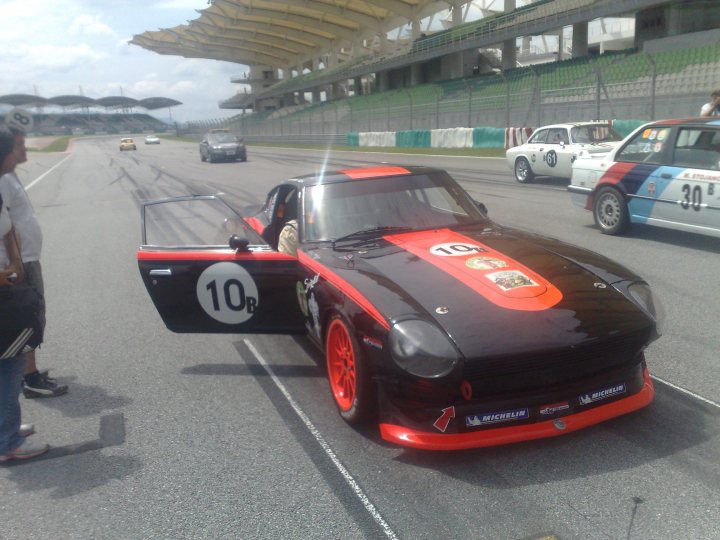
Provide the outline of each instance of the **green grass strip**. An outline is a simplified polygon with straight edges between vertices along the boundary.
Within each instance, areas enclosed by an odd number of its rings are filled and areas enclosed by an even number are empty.
[[[53,141],[48,145],[42,148],[28,148],[28,151],[37,152],[62,152],[66,151],[72,136],[63,136],[58,138]]]

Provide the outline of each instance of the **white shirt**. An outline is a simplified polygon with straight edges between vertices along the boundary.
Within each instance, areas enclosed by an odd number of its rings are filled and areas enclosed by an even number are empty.
[[[22,262],[39,261],[42,245],[42,232],[33,208],[26,192],[15,173],[11,172],[0,177],[0,194],[9,210],[11,220],[21,240],[22,256]]]
[[[701,109],[700,114],[701,116],[705,116],[708,112],[712,111],[711,116],[716,116],[720,115],[720,114],[712,101],[708,103],[704,104]]]

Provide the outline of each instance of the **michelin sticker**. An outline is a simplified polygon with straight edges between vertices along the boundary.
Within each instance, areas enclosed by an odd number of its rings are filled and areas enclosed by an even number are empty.
[[[459,243],[446,243],[434,245],[430,249],[430,253],[437,256],[466,256],[477,253],[485,252],[486,250],[478,245],[458,242]]]
[[[466,416],[465,421],[466,427],[474,427],[491,424],[508,422],[520,420],[525,420],[529,418],[529,412],[528,408],[522,408],[513,410]]]
[[[210,266],[201,273],[196,286],[196,294],[199,302],[204,311],[215,320],[227,324],[238,324],[248,321],[255,313],[259,305],[259,296],[256,284],[250,274],[243,268],[235,263],[227,262],[220,262]]]
[[[579,396],[579,400],[582,405],[586,405],[595,402],[611,398],[612,397],[626,393],[626,387],[624,383],[621,384],[586,394]]]

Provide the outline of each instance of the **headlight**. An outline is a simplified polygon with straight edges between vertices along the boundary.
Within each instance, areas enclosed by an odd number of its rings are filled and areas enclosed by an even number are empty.
[[[458,352],[445,333],[436,326],[423,320],[413,319],[396,323],[390,331],[389,338],[390,350],[393,358],[399,367],[413,375],[426,378],[435,378],[444,376],[450,373],[459,360]]]
[[[653,295],[649,286],[643,282],[634,282],[628,286],[627,290],[638,305],[652,317],[656,324],[656,329],[659,336],[662,332],[661,330],[665,317],[665,312],[661,304]]]

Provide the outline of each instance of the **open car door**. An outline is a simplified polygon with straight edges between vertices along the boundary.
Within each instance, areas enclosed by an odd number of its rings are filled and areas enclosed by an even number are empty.
[[[190,196],[146,202],[142,206],[142,245],[136,255],[141,276],[158,312],[169,330],[181,333],[238,333],[300,334],[306,331],[296,297],[295,288],[299,263],[296,258],[273,250],[233,209],[217,196]]]

